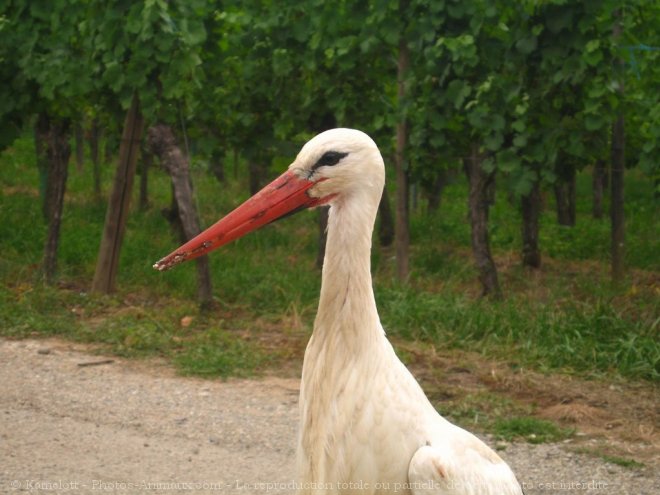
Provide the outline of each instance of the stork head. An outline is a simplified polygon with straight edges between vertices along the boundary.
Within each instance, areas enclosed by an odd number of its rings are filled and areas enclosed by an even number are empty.
[[[383,189],[385,175],[383,161],[377,146],[369,136],[359,130],[339,128],[326,131],[316,136],[305,144],[287,171],[241,205],[203,232],[153,265],[155,269],[162,271],[184,261],[196,258],[283,216],[300,210],[325,204],[334,204],[358,197],[363,201],[377,204]]]
[[[293,163],[289,166],[289,171],[301,178],[314,183],[308,192],[309,196],[322,199],[322,203],[328,203],[358,194],[369,194],[373,190],[379,200],[384,183],[384,167],[382,158],[374,141],[364,132],[352,129],[339,128],[326,131],[314,137],[304,145]]]

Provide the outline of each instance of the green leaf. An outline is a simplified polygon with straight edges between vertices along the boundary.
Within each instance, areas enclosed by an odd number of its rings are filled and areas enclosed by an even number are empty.
[[[188,24],[188,29],[185,34],[184,38],[189,45],[198,45],[202,43],[206,40],[206,30],[203,23],[199,22],[192,22]]]
[[[499,131],[503,130],[505,126],[506,122],[505,118],[498,114],[494,114],[491,119],[491,129]]]
[[[429,140],[430,144],[436,149],[441,148],[445,146],[447,142],[447,140],[444,134],[442,133],[437,133],[432,136]]]
[[[447,11],[450,17],[457,19],[461,19],[465,14],[465,2],[451,2],[447,7]]]
[[[604,127],[605,121],[600,115],[587,115],[584,120],[586,131],[595,131]]]
[[[484,139],[484,146],[490,151],[497,151],[501,146],[503,142],[503,138],[502,134],[498,133],[493,133],[489,135]]]
[[[495,170],[496,163],[494,159],[492,157],[488,157],[482,161],[481,167],[485,172],[490,174],[491,173]]]
[[[524,121],[520,119],[514,121],[511,125],[512,128],[516,131],[520,133],[524,132],[526,129],[526,125]]]
[[[536,49],[537,45],[537,38],[534,36],[528,36],[521,39],[517,41],[515,45],[517,50],[521,53],[526,55],[532,53]]]
[[[516,135],[518,136],[514,137],[513,142],[514,146],[520,148],[524,147],[527,143],[527,137],[523,135]]]
[[[503,172],[508,173],[513,171],[520,166],[520,160],[512,150],[508,149],[504,149],[496,154],[497,162],[498,169]]]
[[[441,131],[446,128],[447,120],[445,116],[439,113],[435,112],[429,117],[430,126],[433,130],[437,131]]]
[[[595,39],[586,43],[585,48],[586,52],[593,52],[597,50],[600,46],[600,44],[601,44],[599,39]]]
[[[514,183],[513,188],[513,192],[515,196],[520,197],[525,197],[532,191],[533,181],[529,177],[525,175],[520,175]]]
[[[589,50],[583,55],[583,59],[588,65],[593,66],[598,66],[602,62],[603,58],[603,54],[601,50]]]
[[[446,91],[446,97],[448,101],[453,102],[455,108],[461,108],[463,105],[466,98],[471,92],[471,88],[469,84],[464,81],[460,79],[453,79],[449,84]]]

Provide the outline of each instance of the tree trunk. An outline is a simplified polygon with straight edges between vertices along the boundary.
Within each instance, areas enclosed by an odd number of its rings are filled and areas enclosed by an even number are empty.
[[[557,181],[555,182],[554,189],[556,201],[557,215],[558,224],[566,226],[574,226],[576,221],[576,209],[575,205],[576,183],[576,170],[573,165],[562,162],[556,166],[557,176]]]
[[[265,167],[261,163],[262,158],[260,154],[257,154],[257,156],[250,159],[248,167],[249,169],[249,190],[251,195],[255,194],[262,188],[264,172]]]
[[[139,201],[139,208],[141,211],[145,211],[149,208],[148,191],[148,181],[149,171],[153,162],[153,154],[145,147],[142,151],[141,155],[142,159],[140,163],[140,178]]]
[[[479,153],[479,145],[473,144],[470,157],[464,160],[464,166],[469,183],[469,212],[471,227],[471,241],[473,253],[479,274],[479,279],[482,285],[482,296],[501,297],[501,293],[496,266],[492,257],[490,249],[488,224],[489,208],[493,201],[495,181],[495,171],[488,173],[482,167],[483,155]]]
[[[539,219],[541,208],[541,199],[539,181],[535,180],[528,195],[521,197],[522,219],[522,260],[523,266],[534,268],[539,268],[541,265],[541,256],[539,248]]]
[[[119,155],[119,161],[108,206],[95,274],[92,286],[92,291],[108,294],[115,289],[115,281],[118,269],[119,257],[129,210],[132,190],[143,127],[143,119],[137,94],[134,94],[131,105],[127,113],[125,120]]]
[[[167,221],[169,223],[175,237],[179,239],[181,243],[185,243],[187,239],[184,232],[179,211],[173,183],[171,186],[171,195],[170,206],[161,210],[162,215]]]
[[[46,188],[46,202],[48,206],[48,232],[44,252],[43,269],[46,283],[53,284],[57,267],[57,256],[59,243],[62,214],[68,171],[68,163],[70,158],[71,150],[69,143],[69,131],[70,123],[66,120],[48,119],[48,125],[49,131],[42,142],[45,146],[45,150],[48,166],[48,176]]]
[[[96,199],[100,199],[102,194],[101,187],[100,151],[99,148],[100,134],[101,136],[98,119],[94,118],[92,121],[89,137],[90,155],[93,168],[93,180],[94,194]]]
[[[618,283],[624,278],[625,228],[624,203],[625,141],[625,124],[623,110],[624,82],[623,75],[625,68],[625,61],[619,57],[616,61],[618,76],[618,89],[619,105],[618,114],[612,128],[611,169],[611,199],[610,204],[611,226],[611,273],[613,282]],[[621,12],[617,10],[615,14],[616,18],[613,29],[613,37],[616,43],[621,37],[622,30],[621,21]]]
[[[173,132],[170,126],[160,124],[149,128],[147,136],[148,148],[159,157],[161,163],[170,174],[178,212],[186,242],[198,235],[201,231],[197,213],[194,204],[192,185],[187,157],[181,150],[177,143]],[[198,300],[203,308],[212,305],[212,288],[208,257],[203,256],[196,259],[197,273],[198,277],[197,292]]]
[[[379,214],[380,220],[378,234],[379,242],[382,247],[387,247],[391,245],[394,240],[395,234],[394,220],[392,214],[387,186],[385,185],[379,206]]]
[[[594,219],[601,219],[603,216],[603,201],[604,191],[606,187],[607,179],[607,172],[605,160],[598,159],[593,167],[592,184],[593,197],[592,214]]]
[[[322,269],[325,255],[326,244],[327,240],[327,229],[328,221],[329,207],[326,206],[318,208],[318,218],[319,238],[318,251],[317,255],[316,264],[317,268]]]
[[[213,174],[217,180],[221,183],[225,181],[224,158],[224,153],[222,149],[218,148],[214,148],[211,154],[210,161],[210,169]]]
[[[395,244],[396,248],[397,276],[399,281],[407,281],[409,274],[409,208],[408,204],[409,196],[409,181],[406,158],[405,154],[408,130],[405,116],[401,113],[396,128],[395,172],[396,180]],[[399,41],[397,76],[397,98],[400,111],[402,110],[406,94],[405,78],[408,71],[410,56],[406,40],[402,35]],[[400,9],[403,13],[405,0],[401,0]]]
[[[428,183],[424,185],[425,192],[428,199],[428,212],[437,212],[440,206],[442,197],[442,193],[447,183],[447,171],[443,170],[439,170],[433,182],[429,184]]]
[[[75,147],[76,167],[78,172],[82,172],[84,165],[84,131],[83,126],[81,122],[77,122],[75,125]]]

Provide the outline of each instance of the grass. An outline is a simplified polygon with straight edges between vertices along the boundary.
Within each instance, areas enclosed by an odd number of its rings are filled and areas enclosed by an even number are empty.
[[[458,394],[453,398],[439,401],[437,406],[440,413],[455,423],[469,430],[479,429],[493,434],[496,440],[509,442],[522,440],[533,444],[557,442],[572,438],[577,430],[573,428],[564,428],[551,421],[534,417],[537,407],[522,402],[488,390],[483,390],[462,395]]]
[[[569,438],[574,434],[574,430],[567,428],[561,428],[551,421],[540,419],[533,417],[516,417],[514,418],[500,418],[493,422],[492,430],[496,437],[508,441],[523,439],[534,444],[556,442]]]
[[[187,342],[182,351],[175,356],[174,362],[183,374],[203,376],[252,376],[267,357],[263,352],[246,342],[228,333],[217,330],[211,330],[200,339]]]
[[[456,396],[451,398],[438,401],[437,406],[438,412],[445,417],[450,418],[454,422],[468,429],[480,428],[491,431],[497,419],[503,417],[508,417],[520,415],[528,415],[533,412],[532,408],[523,405],[519,402],[490,391],[479,391]],[[455,392],[450,395],[454,396]]]
[[[460,295],[443,293],[420,293],[412,289],[378,290],[378,299],[388,310],[383,315],[384,324],[392,334],[408,339],[431,340],[445,346],[480,350],[486,353],[496,349],[509,349],[509,360],[514,364],[548,370],[557,369],[597,373],[615,372],[625,376],[657,378],[660,357],[657,341],[657,321],[631,319],[629,314],[599,298],[587,301],[562,301],[560,306],[527,299],[523,296],[511,297],[503,302],[475,301]]]
[[[631,469],[640,469],[645,467],[645,464],[639,462],[632,459],[629,459],[617,456],[613,456],[604,454],[600,457],[607,462],[626,468]]]
[[[479,429],[489,432],[494,435],[495,439],[510,442],[520,440],[536,444],[562,441],[573,437],[576,429],[570,428],[564,428],[551,421],[534,417],[537,407],[489,390],[474,391],[463,395],[457,389],[448,393],[453,398],[437,401],[438,412],[453,422],[469,430]]]
[[[127,300],[117,296],[93,296],[81,291],[40,286],[36,288],[23,287],[16,290],[1,289],[0,298],[1,305],[0,320],[2,335],[13,338],[44,336],[59,336],[80,342],[101,344],[102,349],[120,356],[135,358],[156,356],[169,358],[182,374],[206,376],[254,376],[269,358],[262,349],[236,331],[224,328],[223,322],[212,321],[204,315],[192,316],[198,312],[193,303],[160,301],[157,305],[146,299]]]
[[[586,454],[600,458],[609,463],[628,469],[642,469],[646,467],[644,463],[624,457],[605,453],[597,449],[593,449],[584,447],[574,449],[576,453]]]
[[[42,285],[39,268],[46,231],[39,207],[38,182],[31,139],[24,138],[0,156],[0,249],[0,334],[16,338],[38,335],[57,335],[76,340],[103,344],[118,354],[137,357],[159,355],[171,360],[183,373],[210,376],[243,376],[277,368],[290,357],[290,351],[271,344],[259,334],[265,331],[285,336],[292,332],[303,342],[312,327],[321,277],[313,267],[317,246],[316,214],[306,213],[277,223],[221,249],[210,257],[217,307],[209,314],[200,313],[195,304],[195,268],[193,264],[160,274],[150,268],[153,262],[179,244],[159,210],[170,204],[169,178],[155,169],[150,176],[150,208],[145,211],[132,210],[123,247],[117,294],[106,298],[89,294],[106,208],[91,197],[91,170],[71,171],[63,219],[59,261],[59,283],[55,288]],[[652,380],[660,378],[659,300],[660,240],[658,207],[648,181],[632,172],[627,175],[627,264],[630,272],[624,284],[613,288],[608,277],[609,226],[607,220],[593,221],[589,215],[589,176],[578,177],[578,224],[570,229],[556,225],[549,193],[541,222],[541,243],[545,266],[538,272],[525,271],[518,262],[520,216],[505,194],[499,194],[492,212],[492,242],[506,297],[503,301],[480,300],[470,252],[464,181],[458,180],[446,189],[441,208],[435,215],[413,210],[411,224],[413,273],[407,286],[394,281],[393,252],[375,247],[373,261],[376,296],[387,333],[401,339],[422,341],[443,348],[471,349],[517,366],[546,371]],[[193,171],[202,225],[208,225],[247,197],[244,175],[221,186],[197,165]],[[104,190],[108,191],[113,168],[103,168]],[[185,316],[193,317],[189,326],[181,323]]]

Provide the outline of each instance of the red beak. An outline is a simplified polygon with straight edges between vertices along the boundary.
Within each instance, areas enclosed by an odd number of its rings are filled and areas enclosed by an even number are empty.
[[[316,183],[305,179],[301,179],[293,171],[287,171],[216,223],[153,265],[155,269],[162,271],[166,270],[181,262],[199,257],[287,214],[306,208],[321,205],[331,198],[312,198],[306,192]]]

